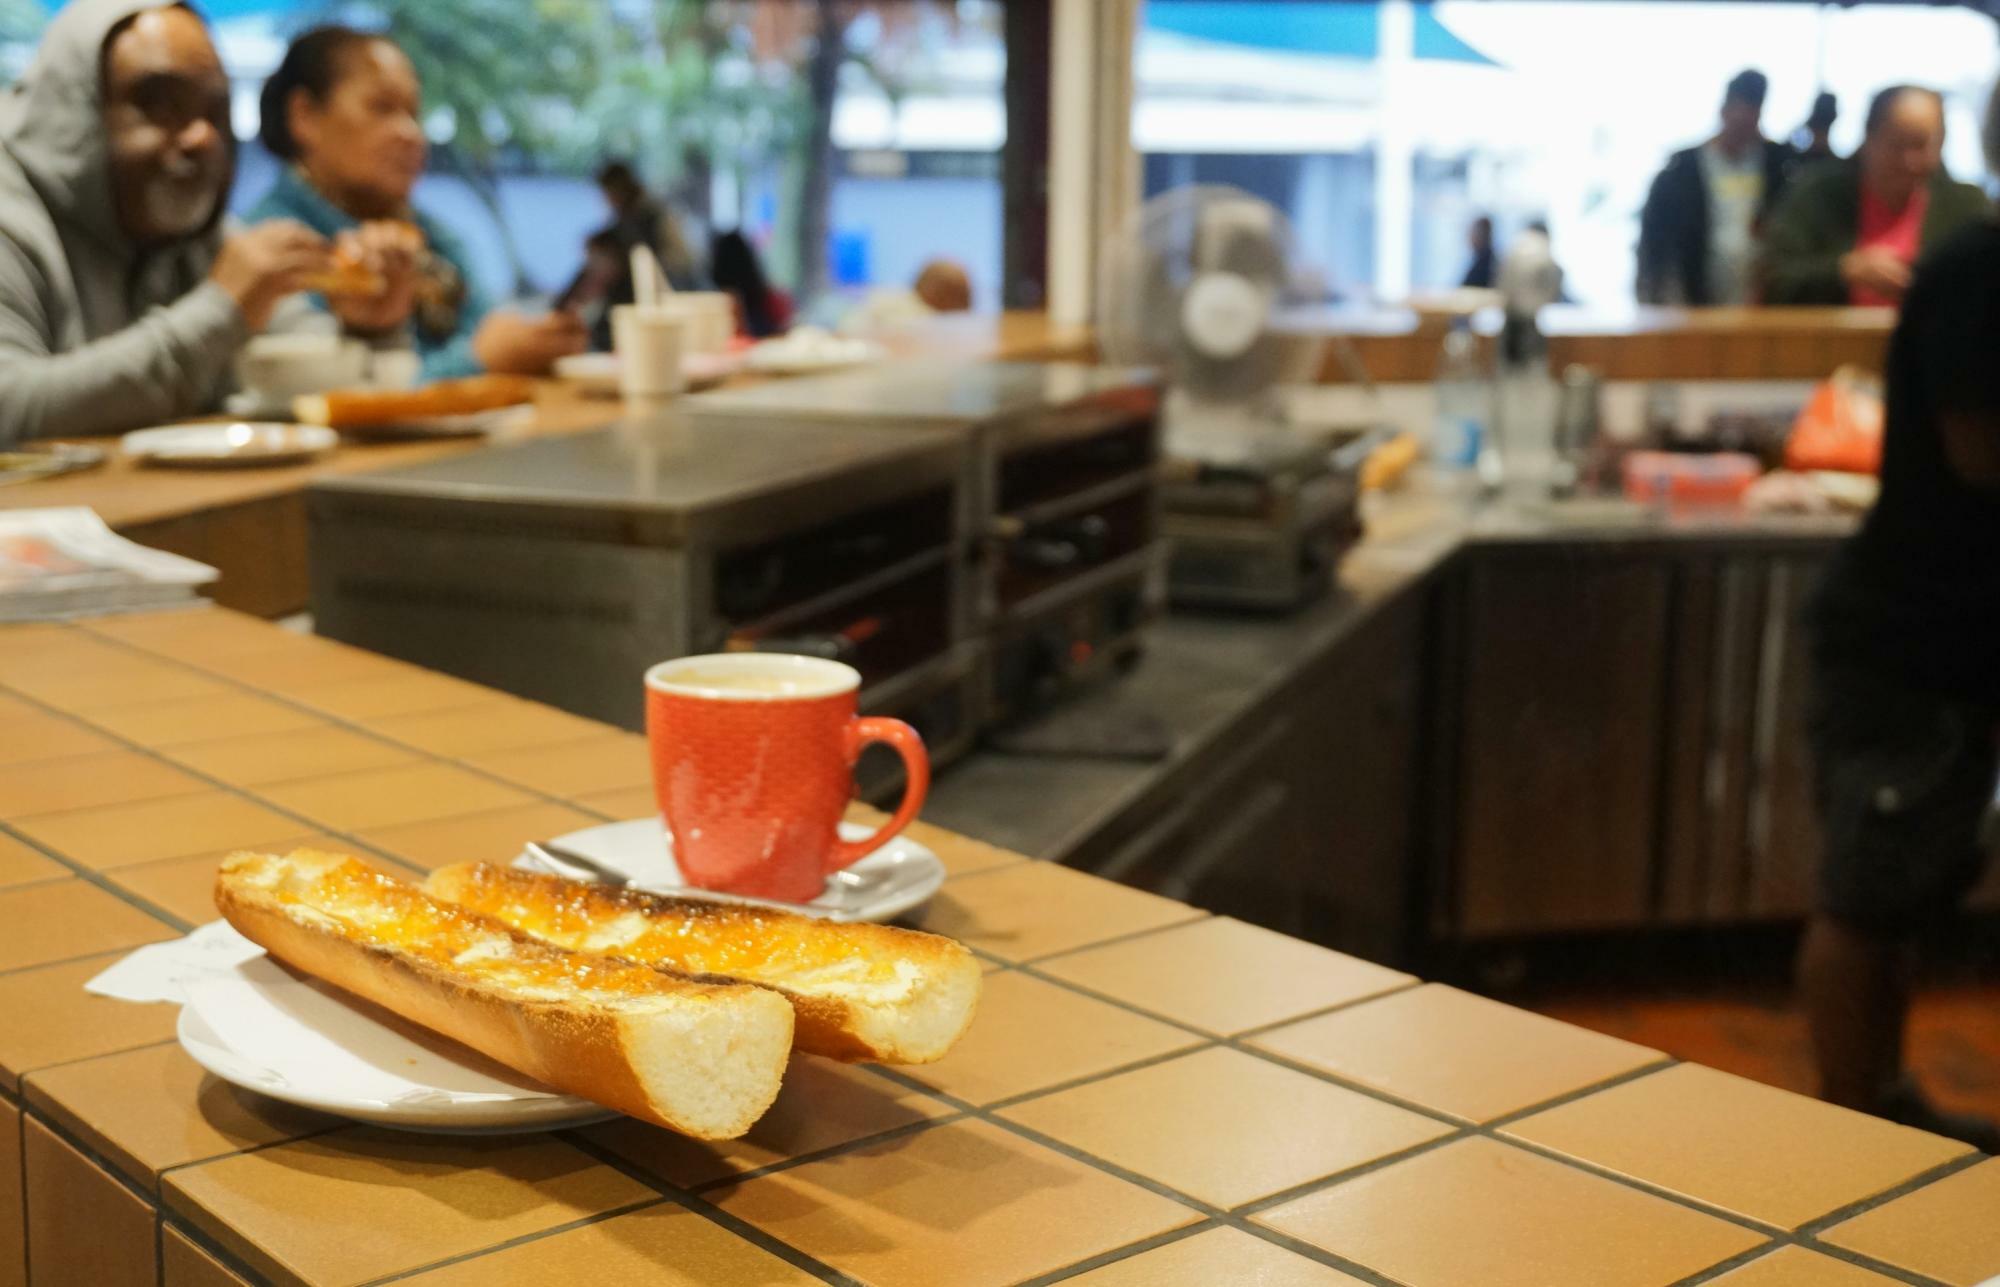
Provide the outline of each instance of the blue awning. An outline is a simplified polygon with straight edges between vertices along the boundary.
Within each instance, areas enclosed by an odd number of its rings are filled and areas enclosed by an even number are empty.
[[[299,0],[188,0],[189,4],[211,22],[266,16],[289,17],[304,11],[308,7]],[[51,13],[61,8],[64,0],[42,0],[42,7]]]
[[[1143,13],[1147,29],[1198,39],[1275,51],[1368,59],[1377,57],[1380,46],[1379,5],[1361,0],[1320,0],[1309,4],[1299,0],[1149,0]],[[1498,65],[1447,28],[1426,3],[1415,9],[1414,51],[1417,57],[1432,60]]]

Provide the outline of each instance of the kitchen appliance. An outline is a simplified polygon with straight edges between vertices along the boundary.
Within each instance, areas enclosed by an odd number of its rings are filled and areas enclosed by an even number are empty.
[[[939,762],[961,752],[977,731],[986,670],[984,642],[963,629],[966,440],[951,432],[888,432],[857,425],[802,428],[694,421],[672,410],[593,433],[525,442],[400,469],[317,482],[308,494],[313,613],[320,633],[633,729],[642,726],[642,674],[653,662],[690,653],[757,649],[831,656],[862,671],[861,709],[915,723]]]
[[[1172,546],[1168,589],[1175,606],[1278,610],[1296,608],[1330,587],[1338,559],[1357,530],[1358,468],[1338,469],[1332,453],[1339,436],[1301,428],[1288,421],[1277,393],[1281,383],[1315,380],[1322,345],[1305,330],[1288,331],[1280,318],[1290,286],[1290,233],[1282,216],[1265,202],[1227,186],[1197,185],[1168,191],[1145,204],[1104,249],[1098,341],[1105,361],[1154,365],[1168,372],[1164,435],[1169,480],[1163,492],[1164,528]],[[1349,346],[1340,355],[1373,390]]]
[[[964,488],[970,517],[961,554],[969,574],[961,630],[989,642],[987,716],[998,722],[1040,708],[1070,686],[1139,658],[1144,626],[1161,608],[1163,559],[1158,508],[1159,404],[1156,380],[1147,372],[1071,364],[997,363],[898,363],[824,376],[721,391],[686,401],[688,414],[704,426],[839,432],[856,426],[952,435],[966,446]]]

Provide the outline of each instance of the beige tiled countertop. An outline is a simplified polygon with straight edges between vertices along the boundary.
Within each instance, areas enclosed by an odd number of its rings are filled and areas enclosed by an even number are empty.
[[[964,939],[989,965],[981,1016],[954,1054],[927,1068],[846,1067],[800,1056],[773,1111],[743,1140],[705,1145],[627,1120],[555,1134],[472,1140],[393,1134],[282,1106],[207,1077],[173,1042],[174,1011],[93,998],[80,985],[124,952],[208,920],[207,889],[218,854],[242,845],[340,847],[413,876],[450,860],[509,858],[522,841],[648,810],[644,741],[544,708],[217,609],[77,624],[0,627],[0,1285],[467,1284],[1011,1284],[1479,1287],[1865,1287],[1869,1284],[1977,1284],[2000,1273],[2000,1166],[1949,1142],[1844,1112],[1169,901],[918,824],[950,878],[917,923]]]

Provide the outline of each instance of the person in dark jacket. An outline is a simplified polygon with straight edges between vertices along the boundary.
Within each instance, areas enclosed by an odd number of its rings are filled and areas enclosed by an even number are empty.
[[[1989,838],[1981,835],[2000,773],[2000,472],[2000,290],[2000,223],[1977,219],[1940,245],[1915,271],[1888,354],[1880,498],[1860,531],[1836,554],[1808,616],[1813,659],[1810,728],[1823,843],[1814,911],[1801,949],[1800,982],[1825,1099],[2000,1152],[2000,1127],[1938,1110],[1923,1096],[1904,1064],[1904,1036],[1920,947],[1954,918],[1992,860]],[[2000,172],[2000,98],[1987,125],[1989,164]]]
[[[257,331],[303,329],[304,310],[284,307],[310,274],[326,267],[330,246],[317,233],[285,220],[240,229],[225,221],[223,206],[236,166],[228,81],[205,24],[191,8],[161,0],[72,0],[54,17],[28,70],[0,95],[0,445],[40,436],[113,433],[218,409],[233,385],[232,365],[248,338]]]
[[[743,334],[760,339],[782,334],[791,322],[791,306],[789,299],[769,282],[754,246],[738,229],[718,234],[712,243],[710,257],[715,288],[730,293],[736,301],[740,326]]]
[[[1468,236],[1471,258],[1461,284],[1465,288],[1491,289],[1495,285],[1497,273],[1496,251],[1493,220],[1490,216],[1480,215],[1469,227]]]
[[[1945,125],[1942,99],[1934,90],[1898,85],[1877,94],[1868,111],[1863,145],[1851,160],[1820,165],[1800,177],[1772,217],[1765,242],[1762,272],[1764,302],[1773,304],[1890,306],[1900,303],[1920,257],[1960,229],[1990,213],[1990,204],[1979,188],[1954,181],[1941,164]]]
[[[1800,162],[1805,165],[1840,159],[1831,144],[1831,131],[1838,118],[1838,100],[1832,92],[1820,92],[1817,97],[1812,110],[1795,139]]]
[[[1763,73],[1748,69],[1729,82],[1722,107],[1720,131],[1707,142],[1675,153],[1653,184],[1641,216],[1637,292],[1640,303],[1679,305],[1736,305],[1752,302],[1757,238],[1764,220],[1782,194],[1796,155],[1788,145],[1764,138],[1760,119],[1768,83]]]

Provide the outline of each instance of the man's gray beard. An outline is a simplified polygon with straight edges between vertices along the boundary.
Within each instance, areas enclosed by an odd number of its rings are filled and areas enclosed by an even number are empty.
[[[193,164],[185,167],[173,166],[166,168],[147,185],[142,198],[150,223],[167,239],[177,239],[193,235],[208,223],[223,195],[217,188],[194,182],[202,177],[202,166]]]

